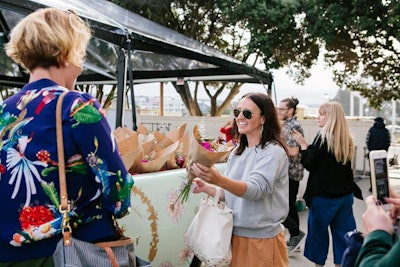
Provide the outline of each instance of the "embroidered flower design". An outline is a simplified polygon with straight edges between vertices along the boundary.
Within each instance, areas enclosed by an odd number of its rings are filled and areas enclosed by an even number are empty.
[[[54,219],[54,216],[52,212],[49,208],[42,206],[37,206],[32,207],[30,206],[24,207],[19,216],[19,219],[22,229],[25,230],[33,226],[36,227],[41,225]]]
[[[4,174],[6,170],[6,167],[2,164],[0,164],[0,174]]]
[[[38,159],[39,160],[43,162],[49,162],[50,160],[50,153],[46,150],[40,150],[36,155]]]
[[[31,161],[25,157],[24,153],[28,142],[28,137],[24,136],[18,139],[18,147],[19,151],[13,148],[9,148],[7,151],[7,161],[6,159],[7,168],[11,170],[11,174],[9,182],[10,185],[14,184],[14,190],[12,196],[13,200],[18,193],[22,182],[25,181],[26,191],[26,197],[25,206],[29,206],[31,200],[31,196],[37,193],[37,191],[34,180],[36,178],[40,183],[42,180],[40,174],[35,165],[39,165],[45,167],[48,165],[44,162],[38,161]]]

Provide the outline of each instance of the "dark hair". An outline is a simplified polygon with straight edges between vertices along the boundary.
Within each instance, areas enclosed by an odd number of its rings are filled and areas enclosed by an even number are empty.
[[[283,102],[287,103],[287,107],[289,108],[293,108],[294,112],[293,111],[293,115],[296,114],[297,105],[299,104],[299,100],[297,98],[294,97],[290,98],[286,98],[280,101]]]
[[[276,109],[271,99],[267,94],[261,93],[249,93],[244,95],[241,99],[247,98],[253,101],[258,107],[261,111],[261,115],[264,116],[264,120],[263,129],[261,137],[260,144],[261,148],[264,148],[267,142],[277,143],[282,146],[287,153],[287,150],[281,138],[281,125],[278,119]],[[233,152],[237,155],[240,155],[248,145],[247,135],[239,134],[238,136],[239,144],[238,148]],[[238,133],[236,119],[233,126],[236,132]]]

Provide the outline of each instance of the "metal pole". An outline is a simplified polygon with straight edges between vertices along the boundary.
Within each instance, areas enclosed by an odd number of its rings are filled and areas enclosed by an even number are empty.
[[[131,56],[131,40],[129,36],[127,36],[127,51],[128,57],[127,55],[128,65],[129,84],[129,88],[131,95],[132,123],[132,128],[135,132],[137,130],[137,126],[136,109],[134,92],[133,81],[133,70]]]
[[[116,114],[116,123],[115,128],[121,127],[122,125],[122,121],[124,105],[125,79],[125,64],[126,58],[125,53],[124,53],[122,48],[118,48],[117,51],[118,60],[117,67],[117,93]]]

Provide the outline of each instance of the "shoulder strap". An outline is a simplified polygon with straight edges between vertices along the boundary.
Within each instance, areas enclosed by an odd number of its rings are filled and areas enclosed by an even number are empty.
[[[62,105],[63,99],[68,92],[63,92],[59,97],[57,102],[56,111],[56,127],[57,143],[58,165],[59,178],[60,188],[60,194],[61,208],[67,209],[68,201],[68,197],[66,183],[65,167],[64,148],[63,138],[62,125]]]
[[[64,245],[71,245],[71,236],[72,230],[69,224],[69,220],[68,213],[70,210],[70,206],[68,200],[67,187],[66,182],[65,165],[64,148],[62,128],[62,103],[64,98],[68,91],[62,93],[59,97],[57,101],[56,110],[56,128],[57,144],[58,164],[60,195],[60,203],[59,212],[63,215],[62,226],[62,230],[64,242]]]

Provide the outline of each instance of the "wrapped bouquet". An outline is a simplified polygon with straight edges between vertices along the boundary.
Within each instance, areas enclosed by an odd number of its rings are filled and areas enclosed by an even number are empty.
[[[145,126],[139,125],[137,132],[124,127],[118,127],[113,133],[117,143],[121,157],[127,169],[133,174],[155,172],[169,169],[182,168],[186,162],[188,152],[189,142],[188,135],[185,130],[186,128],[186,124],[181,127],[169,132],[165,135],[157,131],[153,132],[149,131]]]
[[[216,163],[220,163],[224,162],[227,158],[229,154],[234,147],[233,143],[231,142],[224,144],[219,143],[217,140],[206,138],[204,136],[197,125],[193,128],[193,134],[191,137],[189,151],[187,159],[186,170],[186,179],[181,187],[181,191],[178,197],[177,202],[179,199],[183,203],[187,201],[191,190],[192,182],[195,176],[190,170],[193,163],[200,163],[206,166],[210,166]]]

